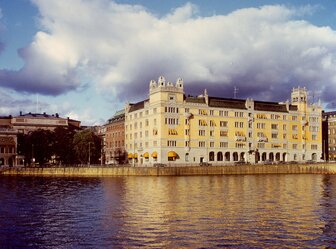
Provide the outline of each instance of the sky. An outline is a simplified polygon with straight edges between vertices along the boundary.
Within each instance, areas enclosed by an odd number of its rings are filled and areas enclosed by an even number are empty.
[[[292,88],[300,86],[309,89],[310,103],[320,101],[326,111],[336,110],[336,0],[308,1],[304,0],[278,1],[230,0],[185,1],[181,0],[160,1],[156,0],[23,0],[0,0],[0,116],[32,112],[54,114],[79,120],[85,125],[102,125],[128,102],[132,103],[148,98],[149,81],[163,75],[167,81],[174,82],[182,76],[186,95],[199,95],[206,88],[210,96],[234,98],[234,87],[238,89],[237,98],[251,98],[264,101],[285,101],[289,99]]]

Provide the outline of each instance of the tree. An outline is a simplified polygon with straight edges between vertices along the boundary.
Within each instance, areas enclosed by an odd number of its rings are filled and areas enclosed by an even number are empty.
[[[52,132],[48,130],[39,129],[34,131],[29,132],[27,135],[23,134],[19,134],[18,139],[18,154],[25,156],[26,163],[31,164],[33,160],[42,166],[46,162],[50,160],[53,153],[53,149]]]
[[[99,161],[101,154],[101,139],[99,136],[95,135],[93,131],[89,129],[86,129],[75,134],[73,142],[74,146],[74,150],[76,154],[78,159],[82,164],[87,164],[85,163],[92,164],[90,163],[95,164],[99,163]]]
[[[75,157],[74,143],[73,145],[75,131],[73,128],[63,127],[58,127],[54,130],[53,135],[53,141],[54,139],[53,148],[53,152],[55,156],[56,161],[61,164],[73,164],[78,162],[76,155]]]

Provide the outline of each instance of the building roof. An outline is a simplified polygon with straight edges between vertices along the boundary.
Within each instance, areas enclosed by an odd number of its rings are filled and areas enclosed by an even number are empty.
[[[245,102],[246,100],[237,99],[223,98],[213,97],[209,97],[209,106],[212,107],[230,108],[237,109],[246,109]]]
[[[324,117],[335,116],[336,116],[336,111],[331,111],[329,112],[322,112],[322,114]]]
[[[146,100],[147,101],[149,100],[148,99],[144,100],[134,104],[130,104],[130,108],[129,112],[132,112],[137,110],[142,109],[144,108],[144,104]]]
[[[123,121],[125,118],[125,112],[124,110],[120,110],[116,112],[113,117],[110,118],[107,123],[111,123],[119,121]]]
[[[268,102],[258,101],[254,101],[254,110],[261,111],[278,112],[288,112],[287,109],[286,104],[280,104],[276,102]]]
[[[203,97],[195,97],[189,96],[185,98],[185,101],[188,103],[194,103],[205,104],[205,98]]]
[[[60,118],[58,113],[50,115],[45,113],[41,114],[42,113],[32,113],[31,112],[24,114],[20,113],[20,115],[16,117],[21,117],[36,118]]]

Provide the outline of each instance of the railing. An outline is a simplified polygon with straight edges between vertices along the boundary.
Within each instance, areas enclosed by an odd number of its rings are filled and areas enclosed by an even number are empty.
[[[235,140],[238,141],[246,141],[246,137],[244,136],[235,136]]]

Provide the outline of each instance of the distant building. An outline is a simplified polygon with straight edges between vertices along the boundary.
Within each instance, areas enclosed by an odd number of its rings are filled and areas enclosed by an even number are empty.
[[[124,110],[115,113],[113,117],[109,119],[107,123],[104,125],[105,129],[105,141],[104,145],[105,163],[108,164],[119,164],[124,163],[126,158],[125,147],[125,114]]]
[[[57,113],[54,115],[32,113],[22,114],[21,112],[19,116],[14,116],[0,117],[0,165],[24,165],[24,158],[17,154],[17,136],[19,133],[23,134],[27,134],[32,131],[40,129],[53,130],[58,127],[72,127],[79,130],[81,122],[79,121],[67,118],[61,118]]]
[[[15,116],[11,118],[11,127],[15,129],[20,133],[26,134],[30,132],[38,129],[53,130],[57,127],[71,127],[79,129],[81,122],[79,121],[68,118],[61,118],[57,113],[55,114],[49,115],[45,113],[41,114],[37,113],[32,113],[22,114],[21,112],[19,116]]]
[[[127,104],[125,108],[125,147],[128,154],[129,162],[135,165],[151,165],[156,163],[173,164],[196,164],[208,162],[217,165],[240,162],[262,163],[266,162],[320,160],[322,151],[322,136],[321,127],[322,117],[320,104],[309,104],[307,98],[307,90],[303,88],[293,88],[291,96],[291,102],[271,102],[257,101],[250,99],[235,99],[221,98],[208,96],[207,91],[196,97],[192,97],[184,95],[184,82],[179,78],[176,83],[166,82],[165,77],[160,77],[157,82],[152,80],[149,85],[149,99],[133,104]]]
[[[322,135],[323,155],[323,159],[328,161],[331,160],[336,160],[336,112],[334,111],[332,112],[323,112],[322,117],[323,115],[322,131]]]
[[[0,166],[2,165],[6,165],[11,166],[19,164],[23,164],[23,162],[17,161],[16,153],[17,155],[17,131],[13,129],[7,128],[1,128],[0,131]]]

